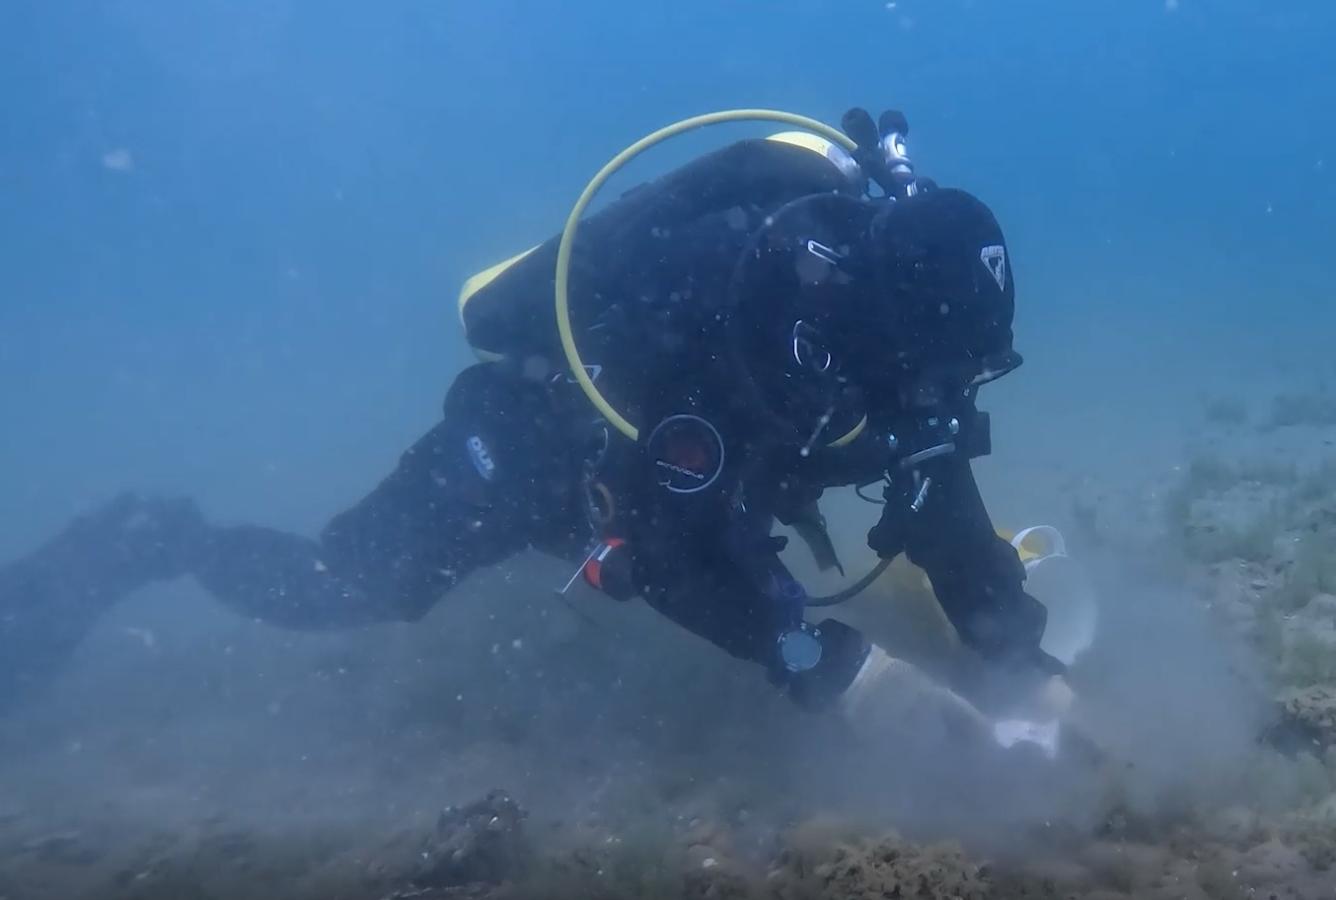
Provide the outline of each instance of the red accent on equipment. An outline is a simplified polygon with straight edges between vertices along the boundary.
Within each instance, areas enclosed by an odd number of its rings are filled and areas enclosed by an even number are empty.
[[[583,574],[586,581],[592,586],[597,589],[603,590],[602,577],[602,571],[603,563],[613,551],[625,544],[623,538],[607,538],[601,545],[598,550],[589,560],[584,567]]]

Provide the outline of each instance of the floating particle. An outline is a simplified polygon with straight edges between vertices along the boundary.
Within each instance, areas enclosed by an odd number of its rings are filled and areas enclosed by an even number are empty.
[[[149,629],[130,626],[126,626],[123,630],[128,636],[141,642],[145,648],[152,649],[156,643],[156,639],[154,633]]]
[[[125,148],[117,148],[104,153],[101,159],[103,167],[110,171],[125,173],[133,171],[134,167],[134,160],[130,151]]]

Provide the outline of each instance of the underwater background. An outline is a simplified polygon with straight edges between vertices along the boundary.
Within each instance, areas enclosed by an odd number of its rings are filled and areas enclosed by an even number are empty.
[[[1039,418],[998,416],[1000,454],[1031,451],[1072,428],[1062,413],[1113,402],[1135,416],[1119,420],[1117,445],[1131,454],[1192,388],[1228,393],[1279,367],[1323,368],[1333,327],[1331,235],[1336,232],[1336,126],[1335,7],[1317,0],[1127,0],[828,2],[354,2],[350,1],[8,2],[0,12],[0,210],[0,384],[4,384],[0,544],[11,556],[97,498],[129,486],[193,492],[216,514],[311,530],[366,489],[435,418],[449,377],[468,360],[453,306],[465,276],[555,232],[585,181],[617,150],[648,131],[690,114],[735,106],[781,107],[833,122],[851,105],[903,108],[911,123],[911,151],[924,174],[975,192],[995,209],[1013,247],[1018,279],[1018,343],[1028,367],[996,388],[997,402],[1047,410]],[[738,134],[723,128],[650,154],[628,177],[644,177]]]
[[[311,533],[378,483],[409,444],[436,422],[449,379],[472,360],[457,320],[456,293],[466,276],[556,233],[587,179],[629,142],[685,116],[732,107],[778,107],[836,124],[849,106],[905,111],[918,173],[980,195],[1004,226],[1016,272],[1018,371],[982,393],[996,433],[980,477],[999,525],[1113,520],[1152,545],[1149,506],[1200,454],[1322,460],[1336,421],[1331,401],[1304,432],[1223,428],[1281,396],[1331,398],[1336,328],[1336,5],[1320,0],[702,0],[615,2],[264,0],[7,0],[0,4],[0,562],[26,553],[81,512],[127,488],[197,497],[210,518]],[[155,586],[111,614],[40,708],[0,727],[0,828],[25,836],[70,833],[134,871],[152,869],[114,839],[120,824],[188,829],[221,817],[282,834],[293,819],[352,826],[432,821],[436,811],[505,785],[526,805],[560,807],[588,752],[578,729],[599,734],[597,773],[746,773],[759,752],[803,730],[763,698],[758,677],[661,622],[583,595],[579,609],[615,618],[591,629],[550,598],[570,567],[527,556],[463,585],[420,624],[310,637],[236,620],[190,583]],[[1166,769],[1196,766],[1202,745],[1235,747],[1231,712],[1252,695],[1217,683],[1224,650],[1170,609],[1185,588],[1173,581],[1121,593],[1109,634],[1127,639],[1104,653],[1139,673],[1129,697],[1164,687],[1170,713],[1138,704],[1138,725],[1183,729]],[[732,138],[769,131],[759,125],[714,128],[654,150],[613,181],[608,196]],[[104,895],[68,873],[60,840],[46,876],[0,857],[0,897]],[[654,805],[625,785],[580,796],[604,812]],[[1185,643],[1140,646],[1152,608]],[[894,825],[927,820],[940,798],[918,798]],[[859,544],[869,512],[833,530]],[[722,758],[702,766],[692,746],[718,742]],[[1142,565],[1104,547],[1103,566]],[[710,686],[735,679],[743,685],[721,699]],[[791,784],[793,762],[781,761],[775,779]],[[756,729],[731,727],[760,706]],[[1154,654],[1191,656],[1185,669]]]

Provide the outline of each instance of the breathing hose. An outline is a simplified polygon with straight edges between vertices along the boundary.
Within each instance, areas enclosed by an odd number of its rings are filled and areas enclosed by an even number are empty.
[[[882,559],[867,573],[855,583],[835,593],[826,596],[810,597],[804,602],[808,608],[818,608],[834,606],[846,602],[866,589],[882,575],[891,564],[890,560]]]

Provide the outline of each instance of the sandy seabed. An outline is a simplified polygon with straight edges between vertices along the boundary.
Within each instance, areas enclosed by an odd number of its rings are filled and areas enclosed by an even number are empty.
[[[228,617],[188,582],[155,588],[114,611],[83,647],[70,671],[40,701],[0,722],[0,898],[320,898],[324,900],[471,897],[857,898],[1118,897],[1177,898],[1336,898],[1336,467],[1336,427],[1303,419],[1253,423],[1229,408],[1205,412],[1217,439],[1186,452],[1180,466],[1133,483],[1072,483],[1068,527],[1099,576],[1102,592],[1119,596],[1095,650],[1071,672],[1082,699],[1077,717],[1103,754],[1050,765],[1025,752],[983,765],[952,748],[857,747],[836,721],[792,710],[757,674],[670,627],[642,607],[579,593],[563,603],[551,591],[570,573],[537,557],[472,580],[421,623],[336,635],[294,636]],[[845,612],[871,633],[901,636],[924,623],[875,593]],[[1107,578],[1101,559],[1123,563]]]

